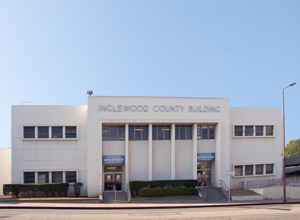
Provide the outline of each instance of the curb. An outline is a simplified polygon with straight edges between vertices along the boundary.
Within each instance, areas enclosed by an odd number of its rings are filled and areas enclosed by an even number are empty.
[[[235,204],[237,203],[231,204],[219,204],[199,205],[179,205],[167,206],[163,205],[157,206],[136,206],[138,207],[132,206],[122,206],[118,207],[118,206],[97,207],[85,207],[75,206],[71,207],[63,206],[59,207],[55,206],[0,206],[0,209],[95,209],[93,210],[100,209],[161,209],[188,208],[197,208],[218,207],[226,207],[231,206],[229,207],[240,206],[249,206],[264,205],[268,205],[289,204],[300,204],[300,201],[296,202],[288,202],[284,203],[282,202],[262,203],[245,203]]]

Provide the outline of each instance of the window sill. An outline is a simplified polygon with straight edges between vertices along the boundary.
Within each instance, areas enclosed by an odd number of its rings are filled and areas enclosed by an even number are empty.
[[[236,177],[236,179],[241,178],[251,178],[262,177],[275,176],[275,174],[265,174],[261,175],[249,175],[245,176],[247,175],[241,176],[233,176],[234,180]]]
[[[21,140],[26,141],[76,141],[79,139],[77,138],[24,138]]]
[[[246,138],[244,139],[253,138],[275,138],[275,136],[233,136],[234,139],[243,139]]]

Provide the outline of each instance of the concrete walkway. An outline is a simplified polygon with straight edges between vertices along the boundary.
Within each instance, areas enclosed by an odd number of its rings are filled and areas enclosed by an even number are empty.
[[[192,201],[188,203],[184,202],[168,203],[167,201],[163,202],[136,203],[110,204],[106,204],[100,203],[99,198],[90,198],[84,197],[76,198],[72,197],[62,198],[22,198],[6,197],[0,196],[0,209],[61,209],[148,209],[171,208],[182,208],[209,207],[232,206],[258,205],[279,204],[283,204],[281,200],[270,200],[248,201],[236,201],[229,203],[220,203],[217,201],[212,202],[208,202],[192,203]],[[288,202],[284,204],[300,204],[300,199],[288,199]]]

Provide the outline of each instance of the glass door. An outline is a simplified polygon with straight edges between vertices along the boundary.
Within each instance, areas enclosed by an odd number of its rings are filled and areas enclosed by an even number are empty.
[[[122,182],[123,177],[123,173],[104,173],[104,191],[113,191],[113,186],[116,186],[116,191],[122,191],[123,185],[123,180]]]
[[[210,162],[197,162],[197,177],[198,185],[201,186],[211,186],[212,179],[211,178],[211,171],[212,163]]]

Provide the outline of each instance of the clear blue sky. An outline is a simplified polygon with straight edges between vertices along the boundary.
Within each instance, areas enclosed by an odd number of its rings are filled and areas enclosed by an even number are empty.
[[[282,108],[282,88],[295,81],[299,84],[286,90],[286,141],[300,138],[300,106],[299,102],[300,90],[300,0],[294,0],[226,0],[178,0],[129,0],[99,0],[95,1],[87,0],[78,1],[74,0],[50,0],[30,1],[0,0],[0,144],[0,148],[10,148],[11,105],[16,105],[21,101],[34,102],[39,105],[87,105],[87,90],[94,90],[94,95],[117,96],[159,96],[182,97],[206,97],[229,98],[230,107],[257,107]]]

